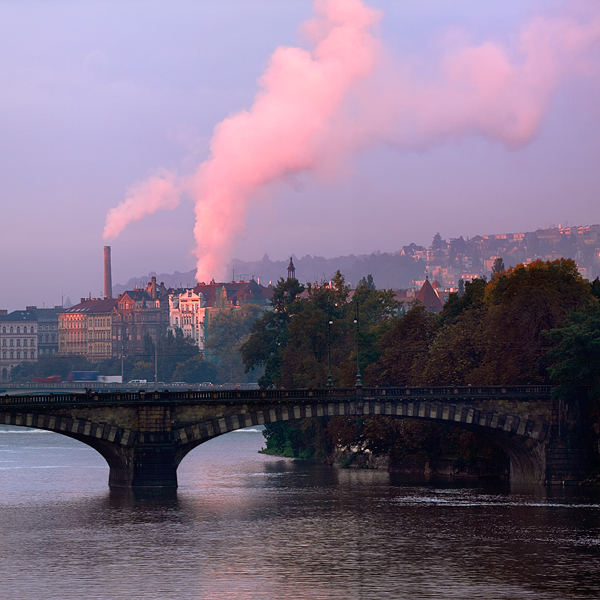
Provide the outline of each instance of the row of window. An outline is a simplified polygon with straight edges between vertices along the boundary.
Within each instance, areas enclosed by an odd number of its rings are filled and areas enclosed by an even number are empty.
[[[22,351],[16,351],[16,360],[21,360],[21,354],[23,355],[22,359],[24,360],[31,359],[35,359],[35,352],[30,350],[28,358],[28,352],[26,351],[20,352]],[[9,355],[10,360],[15,360],[15,352],[13,351],[8,352],[3,350],[2,354],[2,358],[7,361]]]
[[[2,329],[2,333],[4,334],[11,333],[9,334],[17,333],[17,334],[21,333],[21,328],[20,326],[16,326],[16,333],[14,330],[13,326],[8,326],[10,327],[3,326]],[[23,333],[28,334],[26,333],[31,333],[31,334],[35,333],[35,331],[34,326],[29,327],[29,331],[27,326],[23,326]]]
[[[50,343],[50,339],[51,339],[52,344],[56,342],[56,335],[58,334],[52,333],[50,338],[50,334],[40,335],[39,336],[39,342],[42,343],[44,342],[44,336],[45,338],[45,343]]]
[[[95,345],[90,345],[89,347],[88,354],[93,355],[111,355],[112,349],[110,345],[97,344]]]
[[[66,341],[71,342],[83,342],[91,340],[100,340],[111,339],[111,332],[106,330],[90,331],[89,335],[85,332],[71,332],[73,331],[66,332]]]
[[[15,340],[12,339],[8,340],[9,343],[8,346],[12,347],[16,345],[16,347],[20,347],[21,345],[21,340],[19,337],[17,340],[16,338],[16,343],[15,345]],[[33,347],[35,346],[35,338],[31,338],[29,341],[30,341],[30,346]],[[23,347],[27,347],[28,346],[28,339],[23,339]],[[3,347],[7,347],[7,342],[6,338],[2,340],[2,345]]]

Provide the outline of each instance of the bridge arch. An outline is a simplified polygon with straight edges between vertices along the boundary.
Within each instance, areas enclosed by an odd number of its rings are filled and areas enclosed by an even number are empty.
[[[331,416],[387,415],[394,418],[420,419],[449,424],[476,432],[497,444],[510,457],[511,481],[526,483],[558,482],[570,478],[574,481],[581,480],[589,464],[586,457],[587,448],[568,450],[572,455],[560,455],[565,444],[557,444],[556,408],[551,398],[551,388],[542,386],[519,387],[371,388],[307,390],[254,390],[153,392],[64,393],[0,397],[0,423],[43,429],[66,435],[91,446],[105,458],[110,467],[109,486],[114,487],[131,487],[144,486],[177,487],[177,466],[187,453],[204,442],[226,433],[247,427],[298,419]],[[553,462],[548,468],[549,443]]]
[[[286,421],[329,416],[351,416],[384,415],[396,418],[422,420],[441,423],[468,430],[480,435],[500,447],[507,455],[510,461],[510,478],[512,482],[524,483],[543,482],[545,475],[543,444],[550,429],[550,423],[543,419],[495,411],[481,411],[468,404],[450,405],[432,402],[388,401],[334,401],[323,403],[284,404],[255,411],[239,412],[216,419],[209,419],[175,430],[174,437],[177,447],[177,466],[186,454],[201,444],[226,433],[247,427]]]

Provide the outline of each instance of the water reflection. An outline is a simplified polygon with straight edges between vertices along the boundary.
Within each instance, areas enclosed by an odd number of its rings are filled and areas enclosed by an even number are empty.
[[[256,454],[263,442],[260,433],[233,433],[198,447],[183,461],[179,473],[180,490],[167,492],[107,490],[107,468],[94,450],[51,434],[27,438],[0,434],[0,574],[4,597],[14,599],[173,599],[388,599],[447,598],[522,599],[596,598],[600,559],[600,499],[595,489],[520,488],[476,483],[459,485],[403,480],[379,471],[343,470]]]

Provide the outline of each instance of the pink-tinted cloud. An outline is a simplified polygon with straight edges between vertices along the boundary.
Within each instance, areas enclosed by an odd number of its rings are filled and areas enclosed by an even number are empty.
[[[148,179],[133,186],[129,189],[125,199],[115,207],[108,211],[103,236],[105,240],[116,238],[126,226],[156,212],[160,209],[175,209],[179,203],[180,191],[176,183],[176,177],[168,171],[162,171]]]
[[[583,18],[537,18],[526,25],[512,43],[503,45],[492,40],[472,45],[461,31],[448,32],[437,44],[437,54],[395,58],[385,54],[375,33],[379,14],[359,0],[315,0],[315,17],[302,28],[313,44],[312,50],[288,47],[277,48],[260,82],[260,88],[250,109],[228,117],[216,126],[210,148],[211,154],[190,177],[180,178],[165,173],[134,188],[123,203],[109,212],[104,237],[116,237],[127,224],[161,208],[174,208],[179,190],[185,190],[195,202],[195,231],[198,281],[219,278],[229,258],[234,238],[243,232],[250,203],[266,185],[304,171],[316,172],[334,168],[362,146],[383,141],[404,149],[419,149],[445,140],[477,135],[496,140],[513,149],[531,141],[538,131],[554,93],[564,79],[575,73],[595,74],[594,63],[586,60],[588,53],[600,40],[600,8]]]
[[[244,227],[248,200],[264,185],[292,174],[317,168],[328,131],[328,124],[340,110],[348,94],[356,84],[371,75],[377,64],[379,45],[372,32],[379,15],[358,0],[319,0],[315,2],[316,18],[304,27],[316,43],[312,52],[298,48],[281,47],[276,50],[260,82],[261,88],[251,109],[231,116],[217,126],[211,144],[211,157],[201,165],[191,181],[191,192],[196,202],[196,223],[194,231],[197,244],[198,280],[208,280],[221,270],[229,255],[232,240]]]

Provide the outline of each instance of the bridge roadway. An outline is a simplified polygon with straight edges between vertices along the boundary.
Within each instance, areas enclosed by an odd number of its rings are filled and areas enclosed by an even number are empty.
[[[78,440],[94,448],[106,459],[110,468],[109,483],[111,487],[177,487],[177,466],[187,453],[202,443],[236,429],[295,419],[330,416],[387,415],[398,418],[422,419],[450,424],[477,432],[500,446],[510,458],[510,481],[525,483],[565,484],[578,482],[588,475],[592,451],[577,441],[581,436],[572,436],[578,416],[551,397],[552,387],[546,386],[468,387],[329,388],[325,389],[193,391],[58,393],[11,395],[0,396],[0,424],[29,427],[52,431]]]

